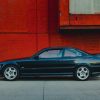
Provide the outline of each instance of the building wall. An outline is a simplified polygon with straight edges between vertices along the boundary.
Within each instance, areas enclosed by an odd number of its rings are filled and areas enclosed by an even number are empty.
[[[59,4],[58,0],[13,0],[15,1],[9,0],[0,0],[0,48],[0,61],[8,59],[19,58],[23,57],[30,56],[39,50],[46,47],[55,46],[70,46],[79,48],[87,51],[92,53],[99,52],[100,50],[100,46],[99,48],[100,42],[100,41],[98,37],[100,37],[100,34],[90,35],[92,34],[74,33],[75,32],[68,33],[68,32],[65,34],[59,33],[60,22],[59,11]],[[66,23],[68,23],[65,19],[65,18],[62,18],[62,22],[66,21]],[[68,18],[68,14],[66,18],[69,19]],[[65,9],[64,7],[62,10],[63,13],[63,9]],[[67,14],[65,11],[65,15]]]
[[[76,14],[76,11],[74,15],[74,13],[70,14],[70,6],[69,8],[70,4],[70,0],[60,0],[60,10],[61,14],[60,19],[60,24],[61,26],[72,25],[77,25],[75,26],[84,25],[90,25],[91,27],[91,25],[95,26],[96,25],[100,25],[100,13],[99,12],[97,13],[87,14],[89,13],[88,11],[85,15],[84,13],[80,14]],[[81,4],[81,0],[72,0],[73,1],[71,2],[76,1],[77,4],[78,2],[79,1],[80,1],[79,4],[80,2]],[[82,6],[81,5],[76,7],[75,8],[79,9],[77,8]],[[90,0],[90,4],[91,6],[91,0]],[[88,3],[89,3],[89,1],[87,2]],[[80,11],[82,10],[81,8]],[[94,10],[93,8],[93,10],[92,13]],[[88,5],[86,5],[88,6],[90,6]]]

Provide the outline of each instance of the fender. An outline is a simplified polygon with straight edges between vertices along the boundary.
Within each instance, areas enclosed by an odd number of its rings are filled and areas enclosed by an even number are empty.
[[[1,70],[2,70],[9,65],[13,65],[19,68],[17,69],[20,69],[20,66],[16,63],[18,62],[6,62],[2,64],[1,62]]]

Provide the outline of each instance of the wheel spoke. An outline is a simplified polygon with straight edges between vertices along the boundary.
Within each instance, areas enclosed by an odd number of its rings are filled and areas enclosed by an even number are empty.
[[[16,76],[16,72],[13,72],[12,75],[15,76]]]
[[[10,69],[9,67],[9,71],[12,71],[11,67]]]
[[[83,72],[85,72],[86,75],[88,72],[87,70]]]
[[[84,71],[84,67],[82,67],[81,70]]]
[[[8,70],[6,73],[9,77],[10,75],[10,74]]]

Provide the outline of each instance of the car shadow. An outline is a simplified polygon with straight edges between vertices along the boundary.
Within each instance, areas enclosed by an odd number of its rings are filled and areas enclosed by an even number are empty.
[[[75,79],[76,78],[70,77],[36,77],[32,78],[28,77],[23,77],[18,80],[20,81],[79,81]],[[95,81],[93,80],[97,81],[100,81],[100,77],[91,77],[91,79],[90,77],[88,81]]]
[[[96,76],[98,77],[92,77],[88,80],[91,81],[95,81],[93,80],[100,81],[100,76]]]
[[[30,81],[34,80],[32,81],[62,81],[69,80],[67,81],[72,81],[76,80],[72,77],[39,77],[31,78],[23,77],[25,78],[20,78],[20,80]]]
[[[22,77],[17,80],[15,81],[79,81],[75,79],[76,78],[70,77]],[[100,81],[100,76],[98,77],[93,77],[89,78],[88,82],[89,81],[95,81],[93,80],[98,81]],[[5,81],[3,77],[0,77],[0,81]]]
[[[39,77],[31,78],[27,78],[23,77],[25,78],[20,78],[20,80],[29,81],[79,81],[75,79],[76,78],[70,77]],[[92,81],[97,80],[95,81],[100,81],[100,77],[91,77],[91,79],[90,77],[88,81]]]

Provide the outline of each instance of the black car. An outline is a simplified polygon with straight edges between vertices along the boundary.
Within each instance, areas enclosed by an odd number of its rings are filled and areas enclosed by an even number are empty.
[[[67,47],[54,47],[52,48],[46,48],[40,51],[36,54],[30,57],[26,58],[13,60],[5,61],[0,63],[0,72],[3,77],[7,80],[13,80],[17,79],[21,76],[26,76],[30,77],[35,76],[37,77],[42,76],[65,76],[70,75],[75,77],[76,79],[81,80],[83,81],[88,79],[90,77],[95,75],[99,75],[100,73],[100,57],[98,57],[96,53],[96,55],[89,54],[81,50],[75,48]]]

